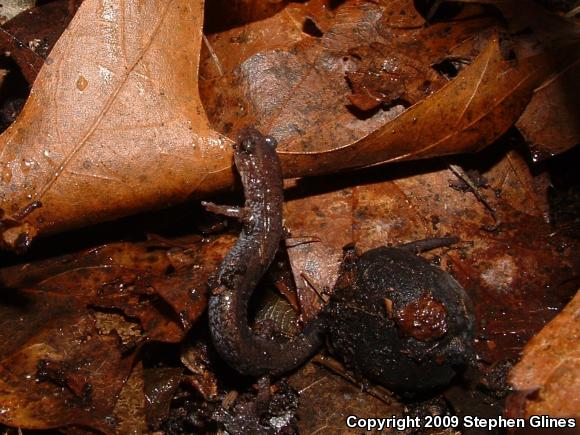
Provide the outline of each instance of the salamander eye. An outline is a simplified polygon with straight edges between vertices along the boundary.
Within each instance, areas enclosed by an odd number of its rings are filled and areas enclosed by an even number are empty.
[[[250,138],[249,137],[241,140],[240,145],[240,150],[246,153],[251,153],[255,150],[256,146],[254,141]]]
[[[277,147],[277,142],[275,138],[271,136],[266,136],[265,139],[265,143],[269,146],[270,146],[274,149],[278,148]]]

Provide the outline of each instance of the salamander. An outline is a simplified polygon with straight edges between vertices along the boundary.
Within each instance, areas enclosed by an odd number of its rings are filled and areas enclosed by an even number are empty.
[[[245,197],[245,206],[240,208],[203,203],[209,211],[239,218],[242,224],[242,229],[237,241],[224,259],[216,275],[210,282],[211,292],[208,308],[209,324],[212,340],[220,356],[232,367],[244,375],[279,375],[295,368],[315,353],[322,343],[322,328],[316,318],[308,323],[300,334],[290,339],[270,339],[255,335],[248,323],[248,303],[254,290],[272,262],[283,234],[283,177],[274,139],[263,135],[255,129],[249,128],[242,132],[234,146],[234,162],[241,179]]]

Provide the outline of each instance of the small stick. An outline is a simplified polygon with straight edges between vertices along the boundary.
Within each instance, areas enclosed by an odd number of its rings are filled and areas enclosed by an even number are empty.
[[[471,191],[476,198],[490,213],[494,221],[495,225],[491,228],[489,228],[489,231],[494,231],[499,227],[500,223],[495,211],[484,197],[480,193],[477,187],[471,179],[459,165],[451,164],[449,162],[448,166],[451,171],[468,186]]]

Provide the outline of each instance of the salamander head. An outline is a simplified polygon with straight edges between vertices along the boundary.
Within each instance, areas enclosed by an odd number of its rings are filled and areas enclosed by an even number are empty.
[[[258,146],[265,146],[276,149],[277,143],[273,137],[265,136],[256,129],[251,127],[245,129],[239,134],[237,143],[234,144],[234,149],[237,151],[241,151],[245,153],[250,154],[254,152]]]

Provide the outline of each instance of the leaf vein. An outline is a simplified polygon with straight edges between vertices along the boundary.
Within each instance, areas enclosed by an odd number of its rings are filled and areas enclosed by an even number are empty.
[[[160,29],[174,0],[170,0],[163,11],[157,24],[151,33],[151,35],[146,44],[143,48],[141,53],[129,67],[126,71],[123,79],[121,79],[118,85],[108,98],[105,105],[91,125],[84,136],[65,158],[57,170],[54,172],[52,177],[38,190],[34,196],[35,200],[41,200],[59,178],[64,170],[83,147],[94,133],[116,100],[118,95],[123,88],[132,72],[148,51]]]

